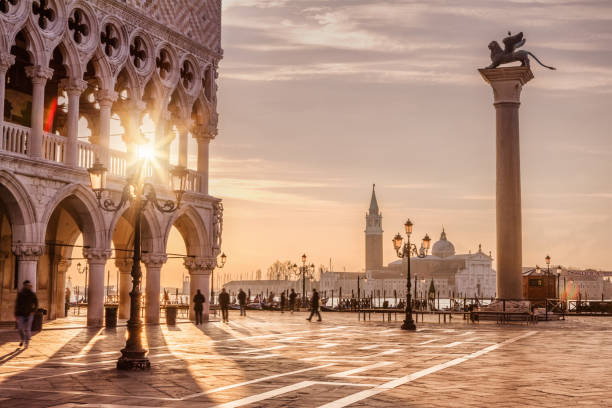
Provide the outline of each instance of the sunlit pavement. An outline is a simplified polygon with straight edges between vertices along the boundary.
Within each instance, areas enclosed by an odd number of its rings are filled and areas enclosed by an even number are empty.
[[[604,318],[577,318],[534,325],[516,324],[501,326],[492,323],[470,324],[458,317],[452,324],[420,323],[418,331],[410,333],[399,330],[400,320],[383,323],[380,315],[365,323],[348,313],[324,313],[322,323],[305,321],[305,313],[252,312],[245,318],[232,311],[229,324],[210,322],[199,328],[183,320],[176,327],[146,326],[146,340],[152,368],[145,372],[117,372],[115,363],[125,339],[125,326],[110,330],[84,328],[84,318],[73,317],[47,323],[44,330],[34,336],[28,350],[18,349],[18,334],[9,328],[0,330],[0,407],[79,406],[84,404],[112,406],[158,406],[285,407],[404,406],[427,407],[487,406],[504,407],[531,406],[572,406],[579,405],[612,406],[612,320]]]

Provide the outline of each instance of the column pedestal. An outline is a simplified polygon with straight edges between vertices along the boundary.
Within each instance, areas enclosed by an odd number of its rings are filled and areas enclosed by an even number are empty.
[[[496,111],[496,206],[497,252],[497,296],[501,299],[522,299],[522,233],[520,167],[519,128],[519,117],[520,95],[522,87],[534,77],[529,67],[506,67],[508,68],[484,69],[479,70],[485,81],[491,85],[494,95],[494,104]]]

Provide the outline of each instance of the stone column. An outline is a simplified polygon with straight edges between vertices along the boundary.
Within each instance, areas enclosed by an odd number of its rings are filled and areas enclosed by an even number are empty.
[[[104,326],[104,298],[105,268],[106,262],[111,252],[108,250],[83,248],[83,255],[88,261],[89,270],[88,295],[87,322],[87,326],[96,327]]]
[[[100,107],[99,114],[99,129],[98,138],[91,142],[98,144],[99,148],[98,153],[98,159],[110,170],[109,150],[110,144],[110,133],[111,111],[112,106],[117,98],[117,92],[110,90],[99,90],[96,95],[98,103]]]
[[[29,66],[25,68],[27,76],[31,78],[33,88],[31,120],[31,129],[27,146],[29,156],[33,158],[42,158],[43,124],[44,126],[44,91],[47,80],[52,78],[53,74],[53,69],[42,66]]]
[[[168,110],[164,109],[158,113],[158,120],[156,126],[155,139],[155,143],[157,155],[157,160],[160,168],[157,172],[156,170],[157,182],[167,187],[169,181],[168,176],[169,172],[164,170],[169,168],[170,149],[170,145],[172,141],[171,132],[169,131],[170,123],[172,115]]]
[[[124,117],[121,119],[124,120],[125,132],[123,136],[123,139],[126,144],[128,156],[131,159],[137,156],[136,146],[139,144],[141,136],[140,131],[140,124],[142,113],[146,108],[146,103],[140,100],[131,99],[124,102]]]
[[[25,280],[29,280],[31,282],[34,292],[37,288],[37,267],[39,258],[43,253],[43,246],[32,244],[17,244],[13,246],[12,250],[17,259],[18,277],[18,287],[20,291]]]
[[[71,167],[78,167],[79,163],[78,152],[78,129],[80,96],[87,88],[87,82],[80,79],[67,79],[62,81],[61,87],[67,92],[68,96],[67,132],[66,164]]]
[[[189,129],[191,128],[192,120],[183,120],[177,125],[179,136],[179,141],[178,152],[179,150],[178,165],[180,166],[187,167],[188,163],[188,137]]]
[[[194,132],[198,145],[198,165],[197,169],[201,179],[199,189],[200,193],[208,194],[209,164],[209,146],[210,142],[214,137],[216,133],[216,129],[210,126],[198,125]]]
[[[117,268],[118,268],[120,273],[119,292],[119,319],[129,319],[130,315],[130,293],[132,286],[131,270],[133,262],[131,258],[118,258],[114,261]]]
[[[60,317],[64,317],[65,305],[66,298],[65,294],[66,282],[66,273],[71,264],[71,261],[69,261],[65,258],[61,257],[57,263],[57,271],[56,288],[57,300],[55,308],[56,315]],[[51,316],[48,318],[51,319]]]
[[[142,261],[146,267],[146,293],[145,297],[146,301],[145,312],[145,323],[152,324],[159,324],[160,316],[160,290],[161,292],[160,280],[161,268],[167,260],[167,256],[164,254],[143,254]]]
[[[4,108],[5,92],[6,78],[6,74],[9,68],[14,64],[15,60],[15,56],[11,54],[0,54],[0,122],[4,122]]]
[[[190,276],[189,320],[195,320],[195,314],[193,308],[193,299],[199,288],[205,298],[205,302],[203,306],[203,321],[209,321],[210,297],[210,278],[212,266],[210,265],[214,265],[214,258],[190,257],[184,258],[184,266],[188,269]]]
[[[519,117],[520,95],[522,87],[534,77],[529,67],[505,67],[507,68],[485,69],[479,70],[485,81],[490,84],[493,90],[496,113],[496,208],[497,242],[497,297],[503,299],[522,299],[522,232],[521,209],[520,164],[519,133]]]

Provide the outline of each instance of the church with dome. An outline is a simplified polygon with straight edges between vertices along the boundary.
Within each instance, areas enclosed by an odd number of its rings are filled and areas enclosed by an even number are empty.
[[[426,297],[432,282],[438,295],[442,298],[455,297],[477,297],[481,298],[492,297],[496,296],[496,273],[492,266],[492,258],[490,254],[485,254],[480,244],[474,253],[457,254],[453,243],[448,239],[446,231],[442,228],[439,240],[433,244],[430,255],[423,258],[414,257],[410,258],[412,288],[413,294],[415,289],[418,297]],[[379,209],[375,191],[373,187],[369,210],[366,215],[365,246],[365,252],[366,278],[364,284],[364,288],[366,295],[393,297],[406,297],[406,280],[407,266],[404,259],[400,259],[383,266],[383,241],[382,214]]]

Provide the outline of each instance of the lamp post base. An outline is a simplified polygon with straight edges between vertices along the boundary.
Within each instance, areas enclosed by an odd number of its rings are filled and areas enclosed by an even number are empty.
[[[129,351],[126,349],[121,349],[122,355],[117,362],[117,369],[122,370],[131,370],[138,369],[143,370],[150,369],[150,363],[149,359],[145,356],[146,350]]]
[[[413,320],[411,315],[410,314],[410,318],[406,318],[403,323],[401,327],[402,330],[407,330],[414,331],[416,330],[416,326]]]

